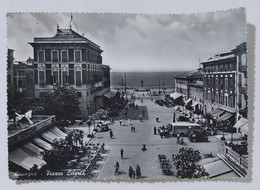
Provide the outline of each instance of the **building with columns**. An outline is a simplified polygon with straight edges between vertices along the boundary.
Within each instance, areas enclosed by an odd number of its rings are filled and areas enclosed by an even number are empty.
[[[34,72],[35,94],[36,98],[42,96],[52,90],[54,85],[72,85],[77,91],[80,103],[80,113],[77,113],[78,117],[85,118],[103,106],[103,96],[110,91],[110,66],[102,64],[102,57],[101,55],[103,51],[100,46],[71,29],[60,29],[57,25],[57,33],[52,37],[35,37],[33,42],[28,43],[33,47],[34,59]]]

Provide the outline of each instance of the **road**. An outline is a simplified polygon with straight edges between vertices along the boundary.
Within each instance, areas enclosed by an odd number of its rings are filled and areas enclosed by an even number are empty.
[[[114,138],[110,140],[109,132],[98,132],[91,141],[93,143],[104,142],[107,150],[108,148],[108,154],[105,155],[105,159],[100,163],[101,167],[93,172],[97,173],[97,179],[123,178],[128,179],[128,170],[131,165],[134,169],[138,163],[141,168],[142,178],[156,179],[161,178],[172,178],[172,176],[168,176],[162,175],[158,160],[158,154],[164,154],[171,160],[172,154],[177,154],[181,145],[176,144],[176,137],[164,138],[161,139],[159,135],[154,135],[153,130],[154,126],[158,127],[172,123],[174,110],[176,113],[176,118],[180,113],[171,108],[163,107],[156,104],[148,98],[144,98],[142,103],[141,100],[135,100],[135,104],[139,104],[139,109],[137,110],[130,108],[127,116],[132,118],[131,122],[136,129],[136,132],[131,132],[131,127],[128,123],[124,126],[120,126],[118,119],[110,127],[114,134]],[[212,152],[214,156],[218,153],[221,142],[218,138],[211,136],[209,138],[209,142],[191,143],[188,138],[184,138],[185,142],[192,147],[200,150],[201,154]],[[120,173],[116,177],[114,174],[114,166],[117,160],[120,165]],[[134,116],[142,114],[142,109],[145,109],[145,114],[144,119],[141,123],[136,117],[134,121]],[[124,151],[124,159],[121,160],[120,155],[120,151],[121,147]],[[143,144],[145,144],[147,149],[146,151],[142,151]],[[159,122],[156,122],[156,116],[159,116]],[[142,94],[140,94],[141,98]]]

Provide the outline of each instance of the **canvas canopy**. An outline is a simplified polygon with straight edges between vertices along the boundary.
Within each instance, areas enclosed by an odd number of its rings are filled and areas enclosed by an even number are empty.
[[[32,138],[32,142],[36,144],[38,146],[46,150],[51,150],[52,148],[51,144],[50,144],[47,142],[43,140],[38,137],[37,137],[33,139]]]
[[[29,171],[34,165],[38,165],[37,166],[39,170],[42,166],[46,165],[46,163],[45,161],[34,156],[28,153],[20,148],[18,148],[13,151],[9,153],[9,160],[14,163],[20,166]]]

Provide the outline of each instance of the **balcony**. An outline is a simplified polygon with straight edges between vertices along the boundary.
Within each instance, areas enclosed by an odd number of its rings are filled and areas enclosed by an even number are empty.
[[[242,94],[246,94],[247,92],[246,88],[245,87],[241,87],[240,85],[239,89],[239,93]]]

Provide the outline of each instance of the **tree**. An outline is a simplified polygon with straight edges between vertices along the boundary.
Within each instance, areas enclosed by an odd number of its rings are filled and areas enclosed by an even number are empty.
[[[74,119],[76,114],[80,111],[79,106],[79,102],[76,89],[70,86],[62,86],[64,87],[59,86],[55,86],[52,92],[48,93],[44,98],[44,107],[46,114],[52,114],[56,115],[56,119],[59,120],[72,120]]]

